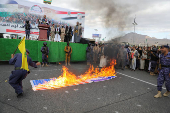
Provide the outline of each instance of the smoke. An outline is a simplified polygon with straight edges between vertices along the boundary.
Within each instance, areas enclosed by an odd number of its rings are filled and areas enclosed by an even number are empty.
[[[86,12],[86,24],[89,23],[90,23],[90,26],[96,27],[100,26],[103,28],[107,38],[109,40],[119,36],[119,37],[124,35],[125,34],[124,30],[126,30],[133,21],[133,20],[134,19],[130,18],[131,10],[130,12],[131,8],[130,5],[128,5],[124,3],[120,3],[120,1],[118,0],[79,0],[80,6],[79,4],[79,9]]]
[[[91,22],[95,22],[96,20],[94,19],[96,18],[98,22],[102,24],[103,27],[107,28],[111,28],[115,27],[122,31],[126,26],[129,21],[130,9],[128,5],[124,5],[120,4],[120,1],[118,4],[118,0],[79,0],[80,4],[80,9],[85,10],[89,15],[90,13],[90,17],[95,17],[93,18],[91,18]]]

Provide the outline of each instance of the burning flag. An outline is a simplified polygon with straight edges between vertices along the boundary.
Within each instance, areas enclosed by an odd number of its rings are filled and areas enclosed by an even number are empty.
[[[89,83],[102,81],[109,80],[116,77],[115,68],[114,70],[114,65],[116,65],[116,60],[112,60],[109,67],[103,67],[100,71],[99,68],[95,68],[91,65],[89,69],[83,74],[77,77],[76,75],[69,71],[67,67],[63,66],[62,71],[62,75],[57,78],[46,79],[40,80],[32,80],[30,81],[34,91],[41,90],[50,89],[54,89],[64,87],[77,85],[81,84],[85,84]]]

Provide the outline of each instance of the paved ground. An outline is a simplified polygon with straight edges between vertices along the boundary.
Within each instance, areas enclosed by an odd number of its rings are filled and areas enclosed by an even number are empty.
[[[23,82],[25,96],[23,98],[17,99],[13,88],[6,81],[10,75],[10,71],[13,70],[13,66],[4,64],[0,66],[0,113],[170,113],[169,101],[169,97],[164,97],[156,99],[152,97],[157,93],[156,88],[156,76],[151,76],[147,73],[143,71],[139,71],[133,72],[127,69],[123,71],[121,70],[116,70],[118,73],[117,78],[107,81],[76,86],[52,90],[37,91],[33,91],[29,80],[43,79],[47,79],[53,77],[57,77],[61,74],[61,70],[62,66],[60,65],[51,64],[49,67],[39,68],[35,69],[30,67],[31,72]],[[88,68],[84,63],[75,63],[68,69],[77,75],[84,73]],[[162,91],[165,92],[165,90]]]

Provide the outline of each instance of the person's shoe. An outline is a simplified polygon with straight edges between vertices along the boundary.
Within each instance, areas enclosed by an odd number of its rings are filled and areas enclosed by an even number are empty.
[[[162,97],[161,91],[158,91],[158,94],[154,96],[154,98],[158,98]]]
[[[47,63],[46,66],[48,67]]]
[[[164,94],[162,95],[166,97],[170,95],[170,91],[169,93],[168,91],[164,93]]]
[[[70,63],[67,64],[70,66]]]
[[[44,64],[42,64],[42,67],[44,67]]]
[[[153,72],[150,72],[150,75],[153,75]]]
[[[21,94],[17,94],[17,98],[19,98],[23,96],[23,93],[19,93]]]
[[[67,63],[65,63],[65,66],[67,66]]]

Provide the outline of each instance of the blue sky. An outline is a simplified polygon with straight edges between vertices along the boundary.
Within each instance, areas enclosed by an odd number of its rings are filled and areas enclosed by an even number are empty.
[[[107,37],[106,39],[108,40],[115,37],[124,35],[125,34],[134,31],[132,23],[133,23],[133,19],[136,14],[136,21],[138,24],[136,27],[136,33],[150,36],[151,37],[155,37],[160,39],[165,38],[166,38],[170,39],[170,17],[169,13],[170,9],[170,1],[168,0],[127,0],[114,0],[119,6],[123,6],[123,8],[127,8],[129,11],[128,16],[124,17],[128,20],[125,27],[121,30],[114,26],[104,27],[104,16],[101,15],[105,13],[103,13],[97,12],[97,9],[90,7],[89,8],[89,4],[83,4],[82,0],[53,0],[51,5],[70,9],[80,11],[82,11],[86,12],[85,29],[84,37],[88,38],[92,38],[92,33],[97,33],[102,34],[102,38]],[[43,3],[43,0],[27,0],[30,1],[39,3]],[[93,0],[94,1],[92,2],[96,1],[96,5],[101,0]],[[98,29],[98,31],[97,32],[93,29]],[[89,1],[93,1],[91,0],[89,0]],[[107,0],[110,1],[112,0]]]

